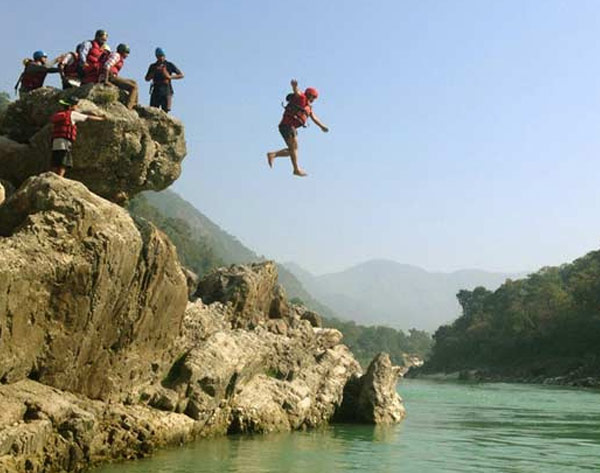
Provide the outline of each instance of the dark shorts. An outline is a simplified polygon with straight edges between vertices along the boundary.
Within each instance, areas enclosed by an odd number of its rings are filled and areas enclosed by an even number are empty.
[[[171,92],[170,87],[158,86],[153,89],[150,100],[150,106],[163,109],[165,112],[169,112],[171,108],[172,101],[172,97],[173,93]]]
[[[280,123],[279,128],[280,133],[286,142],[291,138],[297,136],[297,129],[294,127],[290,125],[281,124]]]
[[[70,150],[53,150],[52,152],[51,163],[52,167],[56,167],[73,168],[73,161],[72,156]]]

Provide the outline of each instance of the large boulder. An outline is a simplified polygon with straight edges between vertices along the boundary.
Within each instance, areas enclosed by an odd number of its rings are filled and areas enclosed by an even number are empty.
[[[134,386],[160,377],[163,364],[168,362],[168,351],[180,331],[187,300],[187,285],[173,246],[163,233],[144,221],[134,222],[125,210],[90,192],[83,184],[48,173],[28,179],[0,209],[0,382],[9,383],[28,378],[65,390],[80,393],[92,398],[121,399]]]
[[[80,88],[61,91],[46,87],[34,91],[9,105],[0,127],[0,146],[0,178],[8,180],[18,187],[29,177],[48,170],[51,153],[51,126],[49,122],[51,115],[59,109],[58,99],[73,95],[81,98],[79,109],[106,118],[102,122],[88,121],[78,125],[78,138],[73,148],[74,167],[68,172],[67,177],[82,182],[92,191],[99,195],[112,200],[124,194],[130,196],[145,190],[163,190],[177,179],[181,171],[181,163],[186,153],[183,125],[177,120],[158,109],[139,106],[130,111],[117,100],[119,95],[112,86],[89,85]]]
[[[339,422],[358,422],[370,424],[387,425],[398,423],[405,417],[405,409],[396,388],[401,368],[393,366],[388,353],[381,353],[373,359],[364,375],[351,377],[344,390],[344,398],[343,403],[336,414],[335,420]]]
[[[360,374],[360,367],[346,346],[341,345],[341,334],[336,330],[311,327],[310,323],[297,317],[286,319],[265,319],[252,330],[231,328],[231,320],[235,318],[235,310],[221,301],[208,305],[199,300],[189,304],[184,321],[183,337],[178,348],[180,355],[159,389],[152,388],[141,396],[157,408],[184,413],[203,424],[206,434],[243,433],[259,433],[291,430],[321,425],[328,422],[341,403],[345,385],[350,378]]]
[[[200,280],[195,295],[208,304],[218,301],[231,307],[231,323],[238,328],[253,328],[266,319],[281,319],[289,316],[290,312],[284,290],[277,282],[278,276],[276,264],[270,261],[248,265],[232,265],[226,268],[216,269]]]

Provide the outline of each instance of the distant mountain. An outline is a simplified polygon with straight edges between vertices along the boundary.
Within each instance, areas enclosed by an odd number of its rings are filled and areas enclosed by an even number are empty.
[[[365,324],[381,324],[403,329],[414,328],[425,330],[433,330],[442,324],[449,322],[460,315],[460,307],[455,296],[462,289],[472,289],[481,285],[493,291],[507,279],[521,276],[516,274],[486,272],[481,270],[462,270],[449,273],[429,272],[421,268],[386,260],[371,260],[337,273],[316,276],[294,263],[284,264],[314,297],[344,317]]]

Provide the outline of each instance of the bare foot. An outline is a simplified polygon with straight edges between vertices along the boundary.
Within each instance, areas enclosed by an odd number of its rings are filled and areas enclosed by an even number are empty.
[[[276,153],[272,152],[268,152],[270,153],[267,153],[267,156],[269,167],[273,168],[273,161],[275,158],[276,157]]]
[[[304,170],[298,169],[293,172],[294,175],[302,177],[307,176],[307,174]]]

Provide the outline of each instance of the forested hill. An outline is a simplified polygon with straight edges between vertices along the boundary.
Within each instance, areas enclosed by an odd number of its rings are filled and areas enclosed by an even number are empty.
[[[188,224],[195,237],[204,240],[210,246],[217,257],[225,264],[256,262],[260,259],[258,255],[244,245],[234,236],[226,232],[199,211],[191,204],[172,191],[166,190],[162,192],[144,192],[143,197],[149,205],[155,208],[160,214],[184,221]]]
[[[434,344],[431,356],[423,370],[429,372],[449,372],[468,369],[476,369],[515,377],[598,376],[600,365],[600,251],[594,251],[572,263],[557,267],[547,267],[521,280],[507,281],[494,292],[479,287],[471,291],[461,290],[457,297],[464,313],[453,324],[439,327],[434,336]]]

